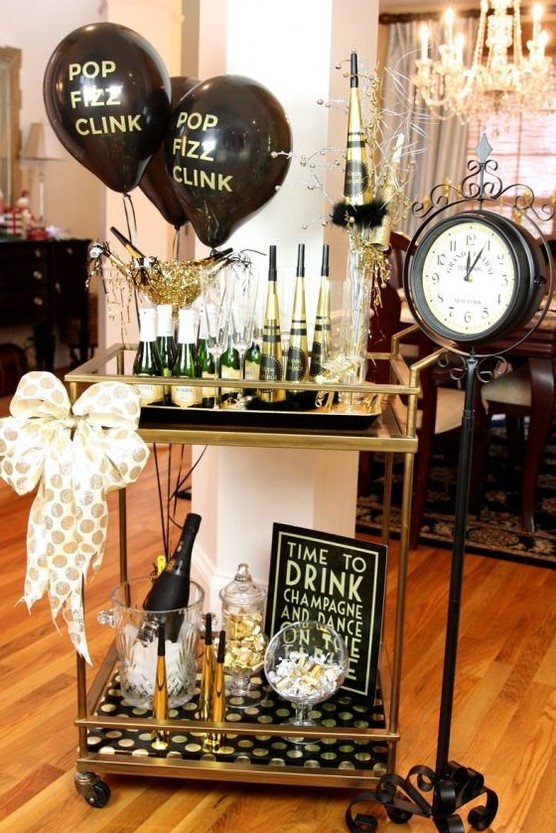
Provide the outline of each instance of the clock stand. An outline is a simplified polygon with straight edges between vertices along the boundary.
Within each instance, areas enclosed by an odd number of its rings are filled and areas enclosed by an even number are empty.
[[[446,350],[452,358],[449,366],[454,367],[454,357],[459,358],[452,375],[464,381],[464,399],[454,512],[454,528],[435,767],[419,764],[412,766],[405,776],[390,772],[381,778],[375,791],[361,792],[350,802],[346,812],[346,823],[351,833],[376,833],[379,820],[371,813],[357,812],[356,807],[363,803],[382,804],[389,820],[396,824],[405,824],[414,816],[430,819],[440,833],[466,833],[460,810],[473,803],[467,814],[467,820],[473,830],[487,830],[495,818],[498,808],[498,795],[486,784],[483,774],[450,758],[450,748],[463,578],[475,417],[476,389],[478,383],[487,383],[493,376],[493,369],[501,362],[505,362],[504,354],[529,337],[540,324],[548,309],[554,283],[552,262],[547,244],[531,214],[542,220],[551,220],[553,212],[551,206],[533,207],[534,196],[530,189],[515,184],[504,189],[496,172],[497,164],[488,158],[492,149],[484,136],[477,150],[477,161],[468,162],[469,174],[457,189],[451,186],[459,198],[448,202],[445,185],[433,187],[427,207],[423,203],[412,206],[414,213],[422,217],[432,212],[432,216],[418,229],[410,244],[404,272],[404,286],[412,312],[426,335]],[[522,329],[510,347],[497,351],[495,338],[508,330],[491,326],[492,338],[475,344],[472,337],[465,337],[463,345],[446,338],[444,332],[437,333],[428,319],[423,320],[419,310],[411,302],[412,259],[419,239],[431,220],[448,208],[467,207],[470,202],[478,203],[481,212],[485,201],[507,206],[508,194],[512,194],[511,208],[534,226],[544,261],[544,276],[529,276],[531,282],[548,283],[544,301],[539,306],[537,294],[533,293],[528,307],[523,309],[522,316],[508,315],[514,330]],[[518,283],[528,278],[517,268]]]

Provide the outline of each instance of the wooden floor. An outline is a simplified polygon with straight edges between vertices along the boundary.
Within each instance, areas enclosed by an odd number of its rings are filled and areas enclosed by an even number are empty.
[[[25,566],[25,537],[30,497],[18,497],[2,482],[0,486],[0,573],[2,577],[0,647],[0,831],[37,833],[242,833],[338,833],[347,829],[343,816],[352,794],[344,791],[240,785],[211,782],[105,776],[112,789],[112,799],[104,809],[91,809],[75,790],[73,781],[76,749],[75,710],[75,659],[65,633],[54,630],[46,604],[40,601],[30,615],[19,601],[22,591]],[[500,808],[492,829],[502,833],[553,833],[556,826],[556,572],[469,555],[466,564],[451,751],[452,758],[483,773],[487,783],[499,794]],[[450,556],[449,552],[423,547],[410,555],[398,771],[403,774],[416,763],[434,766]],[[134,574],[145,574],[160,546],[152,457],[149,469],[129,491],[130,535]],[[116,495],[112,495],[108,549],[100,572],[89,585],[87,625],[94,667],[98,667],[113,633],[96,622],[97,610],[107,605],[111,589],[116,585],[118,568]],[[389,824],[379,808],[380,831],[436,830],[431,821],[414,817],[408,825]],[[395,587],[389,582],[388,609],[392,609]],[[396,544],[390,550],[391,566],[396,562]]]

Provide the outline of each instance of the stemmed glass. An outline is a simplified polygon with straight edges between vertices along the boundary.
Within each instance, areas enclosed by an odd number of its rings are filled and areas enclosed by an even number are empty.
[[[230,293],[231,299],[230,319],[231,335],[234,348],[238,351],[240,359],[240,379],[245,380],[245,354],[252,343],[254,326],[257,284],[256,278],[251,269],[234,269],[230,277],[231,283]],[[244,395],[242,390],[238,401],[243,401]]]
[[[347,366],[345,381],[349,383],[361,383],[365,377],[367,362],[366,356],[369,333],[371,304],[371,285],[365,269],[361,261],[361,253],[355,249],[349,252],[348,271],[344,284],[343,305],[343,328],[342,337],[344,354]],[[357,395],[351,392],[347,396],[350,410]]]
[[[259,349],[262,349],[264,325],[265,301],[265,294],[260,279],[257,279],[256,284],[256,292],[255,305],[253,315],[253,324],[252,341],[257,345]]]
[[[202,287],[203,307],[206,324],[206,340],[207,348],[214,360],[214,376],[215,382],[219,375],[219,360],[226,348],[228,340],[230,323],[230,310],[231,298],[228,268],[222,268],[205,280]],[[218,409],[221,399],[221,391],[219,387],[215,387],[214,407]]]
[[[365,380],[367,345],[369,336],[370,290],[361,271],[356,269],[357,261],[350,253],[350,267],[346,279],[338,288],[341,292],[331,304],[332,310],[331,329],[326,352],[322,358],[322,366],[328,373],[330,380],[352,385],[361,383]],[[341,393],[339,399],[346,413],[352,413],[360,395],[351,391]]]
[[[290,725],[297,726],[316,726],[310,715],[311,706],[328,699],[337,691],[345,678],[348,666],[348,657],[343,639],[331,626],[310,620],[287,624],[272,638],[266,650],[264,666],[266,678],[274,690],[282,697],[291,702],[295,710],[295,716]],[[299,742],[304,739],[291,738]]]

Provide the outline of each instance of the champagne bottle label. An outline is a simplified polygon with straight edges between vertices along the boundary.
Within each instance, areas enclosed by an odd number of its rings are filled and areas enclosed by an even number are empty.
[[[163,398],[164,392],[164,386],[156,384],[142,384],[137,385],[140,396],[140,404],[142,407],[154,404],[160,404]],[[147,374],[135,374],[141,376]]]
[[[201,399],[201,388],[192,386],[182,385],[177,385],[171,387],[171,399],[173,404],[181,408],[191,407],[200,405]]]
[[[244,378],[247,380],[257,380],[260,376],[261,354],[260,350],[257,344],[253,343],[251,347],[247,351],[245,355],[244,366]],[[245,388],[245,393],[253,393],[253,390]]]
[[[245,380],[254,380],[259,378],[260,370],[260,361],[247,360],[245,363]]]

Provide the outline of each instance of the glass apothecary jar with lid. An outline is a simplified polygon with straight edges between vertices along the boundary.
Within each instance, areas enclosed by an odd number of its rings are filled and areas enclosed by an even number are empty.
[[[262,671],[268,639],[264,633],[264,618],[266,598],[266,590],[254,583],[247,563],[240,563],[233,580],[220,591],[220,597],[222,608],[222,627],[226,634],[225,670],[227,678],[227,695],[243,699],[249,695],[252,685],[252,677]]]

